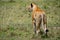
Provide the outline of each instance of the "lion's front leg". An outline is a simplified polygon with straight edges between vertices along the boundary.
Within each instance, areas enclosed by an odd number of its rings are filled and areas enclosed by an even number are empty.
[[[36,20],[34,19],[32,20],[33,24],[34,33],[36,34]]]

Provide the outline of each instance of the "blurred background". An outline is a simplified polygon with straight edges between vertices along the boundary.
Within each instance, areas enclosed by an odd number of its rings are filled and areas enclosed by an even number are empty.
[[[60,0],[0,0],[0,40],[60,40],[60,30],[59,32],[60,28]],[[46,36],[42,36],[42,35],[36,38],[37,37],[33,36],[33,31],[32,22],[31,15],[32,13],[27,10],[27,6],[31,4],[32,2],[36,3],[39,7],[40,8],[46,12],[47,18],[47,24],[49,31],[50,29],[49,33],[49,37],[47,38],[44,37]]]

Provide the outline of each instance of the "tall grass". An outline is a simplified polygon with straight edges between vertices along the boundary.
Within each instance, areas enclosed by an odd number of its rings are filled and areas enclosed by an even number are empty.
[[[1,0],[0,3],[0,40],[60,40],[60,31],[59,33],[60,27],[60,17],[59,19],[60,15],[60,2],[59,4],[60,0],[14,0],[14,2],[10,2],[10,0],[7,1],[3,0],[5,1]],[[30,5],[31,1],[32,2],[36,3],[39,7],[45,11],[47,16],[47,20],[48,26],[47,24],[49,31],[47,39],[45,36],[41,35],[40,35],[37,37],[36,38],[33,34],[33,29],[32,25],[31,14],[33,13],[28,12],[28,9],[27,11],[26,6]]]

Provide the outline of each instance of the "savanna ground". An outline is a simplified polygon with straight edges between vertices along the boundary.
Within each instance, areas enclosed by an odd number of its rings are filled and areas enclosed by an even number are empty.
[[[60,40],[60,0],[12,0],[14,1],[10,0],[0,0],[0,40]],[[48,35],[48,37],[46,37],[42,35],[40,35],[37,37],[33,35],[33,30],[31,18],[31,12],[27,12],[29,11],[26,9],[28,5],[31,5],[29,4],[33,2],[36,3],[39,7],[45,11],[47,16],[47,25],[49,30]]]

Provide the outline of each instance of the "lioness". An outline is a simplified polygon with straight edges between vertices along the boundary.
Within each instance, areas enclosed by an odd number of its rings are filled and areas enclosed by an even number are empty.
[[[41,29],[41,27],[46,35],[48,31],[47,28],[47,20],[45,12],[39,8],[36,4],[32,3],[31,4],[28,8],[29,11],[32,11],[32,22],[34,30],[34,33],[38,35]]]

